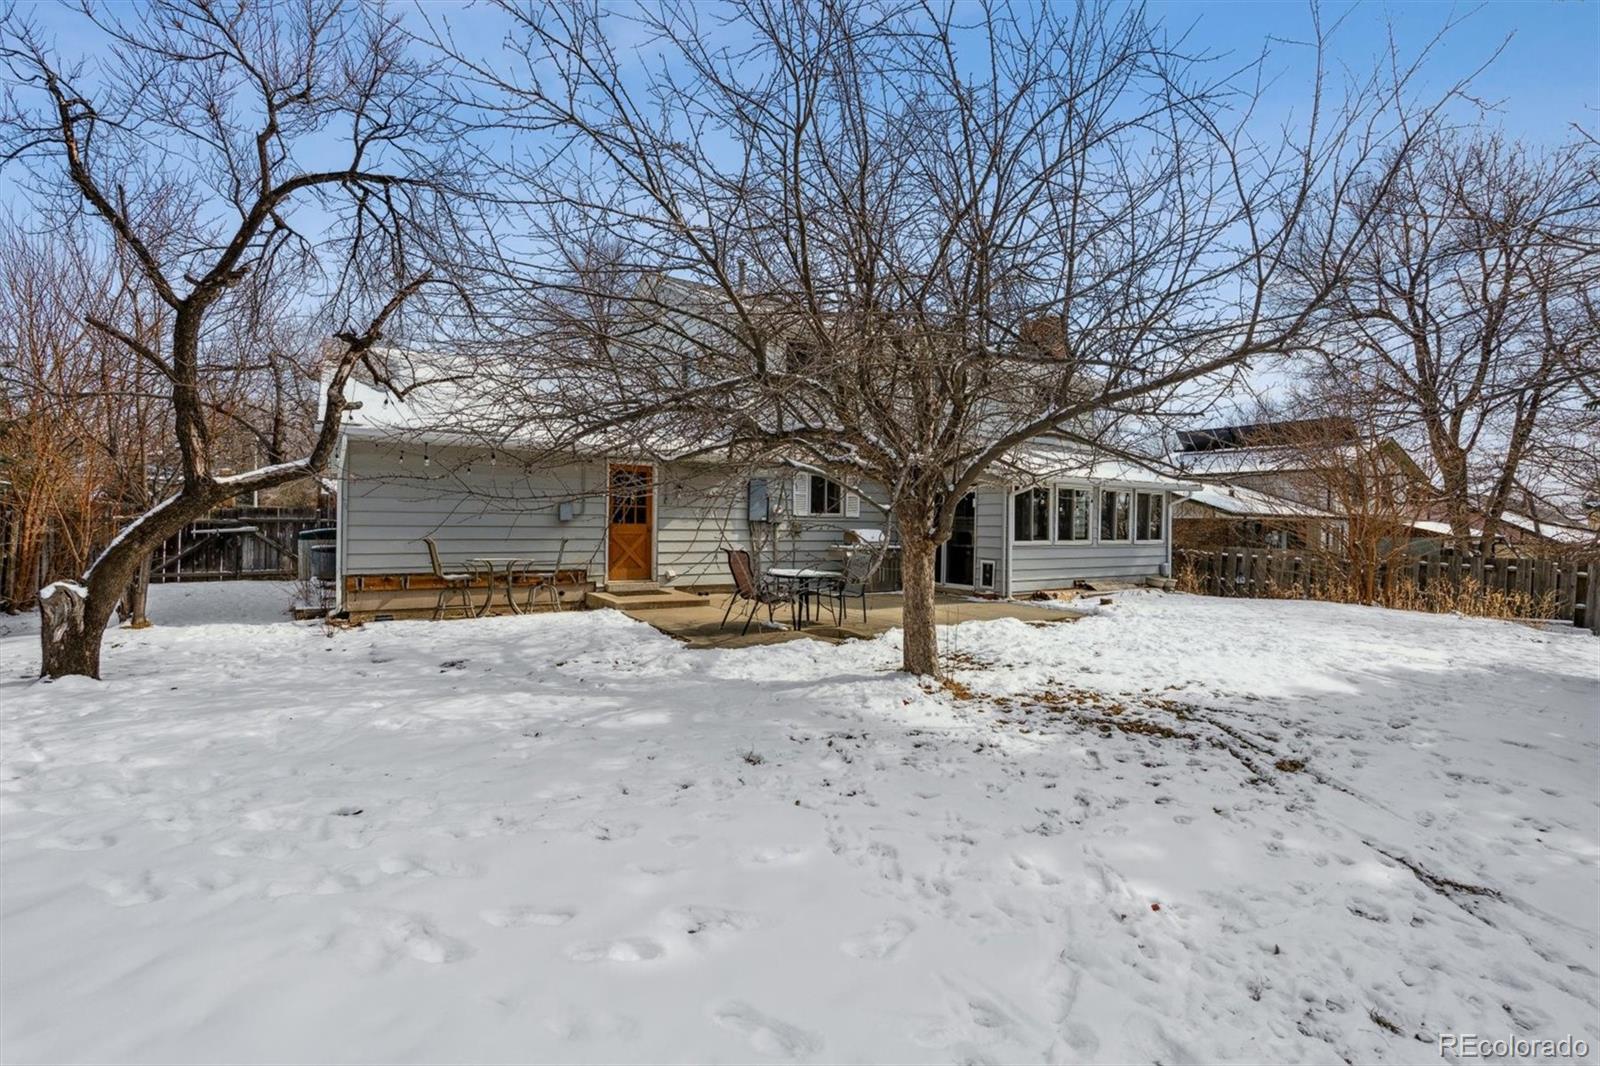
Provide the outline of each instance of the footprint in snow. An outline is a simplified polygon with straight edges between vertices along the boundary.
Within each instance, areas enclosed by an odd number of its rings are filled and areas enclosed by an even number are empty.
[[[628,963],[646,961],[661,957],[666,951],[659,942],[647,937],[635,937],[606,942],[586,943],[572,946],[567,951],[567,957],[573,961],[586,963],[604,961]]]
[[[805,848],[796,846],[784,845],[760,847],[753,849],[746,854],[745,859],[747,863],[759,866],[783,866],[796,864],[804,860],[807,853]]]
[[[480,917],[485,923],[498,928],[519,928],[533,926],[558,926],[568,923],[575,915],[576,911],[559,908],[542,908],[530,906],[514,906],[480,911]]]
[[[711,1018],[718,1026],[742,1036],[753,1050],[768,1056],[788,1060],[804,1059],[818,1052],[821,1047],[820,1039],[807,1031],[764,1014],[748,1004],[738,1001],[728,1001],[711,1007]]]
[[[575,1042],[599,1038],[632,1040],[637,1037],[639,1030],[637,1021],[628,1016],[603,1010],[588,1010],[575,1006],[565,1006],[544,1020],[545,1027],[560,1040]]]
[[[381,970],[406,959],[433,965],[455,963],[473,954],[468,945],[437,930],[425,915],[373,909],[347,911],[344,916],[345,927],[329,937],[326,946],[342,946],[362,968],[369,971]]]
[[[378,863],[379,870],[385,875],[418,878],[435,876],[465,878],[476,877],[481,872],[473,866],[455,863],[447,860],[433,860],[410,856],[389,856]]]
[[[746,912],[713,906],[687,905],[670,908],[662,914],[666,922],[690,935],[699,935],[707,933],[732,933],[749,931],[763,927],[766,923],[760,916]]]
[[[154,902],[163,898],[166,893],[152,882],[151,874],[147,871],[133,876],[98,874],[90,877],[88,883],[103,893],[112,905],[120,907],[134,906]]]
[[[862,959],[882,959],[891,956],[915,928],[914,923],[905,918],[892,918],[877,924],[873,929],[848,939],[841,943],[840,948],[845,954]]]
[[[36,846],[42,849],[73,851],[81,851],[100,850],[114,846],[117,842],[117,838],[109,834],[92,834],[82,835],[67,833],[60,833],[46,836],[38,840]]]

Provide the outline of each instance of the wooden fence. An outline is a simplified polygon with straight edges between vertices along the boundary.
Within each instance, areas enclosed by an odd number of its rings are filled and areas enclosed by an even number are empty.
[[[1438,552],[1380,564],[1376,585],[1418,604],[1461,604],[1474,598],[1500,597],[1506,603],[1538,605],[1545,616],[1567,620],[1600,636],[1600,557],[1570,559],[1486,558]],[[1212,596],[1334,598],[1330,591],[1346,587],[1345,573],[1337,560],[1290,550],[1243,547],[1209,550],[1180,549],[1174,553],[1183,586]]]
[[[298,534],[306,530],[331,526],[333,521],[315,508],[242,507],[218,510],[182,530],[152,554],[151,583],[237,579],[282,580],[296,577],[298,560]]]

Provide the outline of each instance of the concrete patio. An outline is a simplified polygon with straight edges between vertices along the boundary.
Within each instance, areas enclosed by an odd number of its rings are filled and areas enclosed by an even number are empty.
[[[872,638],[902,625],[902,599],[899,593],[870,594],[864,622],[859,601],[850,602],[848,619],[839,624],[826,609],[800,632],[789,627],[789,608],[780,606],[773,617],[783,628],[767,628],[765,608],[760,609],[748,633],[741,635],[744,620],[743,605],[735,605],[725,628],[719,625],[731,594],[716,593],[702,606],[623,611],[692,647],[723,648],[770,644],[797,639],[812,639],[835,643],[845,640]],[[937,624],[945,625],[968,621],[1012,618],[1035,624],[1072,622],[1087,612],[1063,606],[1048,607],[1003,600],[982,600],[940,593],[936,603]]]

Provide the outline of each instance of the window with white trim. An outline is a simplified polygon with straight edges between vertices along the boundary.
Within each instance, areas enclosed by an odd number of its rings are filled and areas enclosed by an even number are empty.
[[[793,512],[796,516],[860,517],[860,498],[858,494],[849,491],[839,482],[820,474],[802,472],[795,476],[793,493],[794,497]]]
[[[843,487],[838,483],[821,475],[813,474],[810,478],[810,496],[808,512],[815,515],[834,516],[843,516]]]
[[[1128,542],[1131,538],[1131,523],[1132,495],[1129,491],[1115,490],[1102,490],[1100,500],[1100,534],[1099,538],[1101,542]]]
[[[1050,490],[1046,488],[1031,488],[1015,493],[1014,500],[1013,540],[1017,542],[1048,542],[1050,538]]]
[[[1061,542],[1087,542],[1091,537],[1091,493],[1088,489],[1062,487],[1057,489],[1056,516],[1056,539]]]
[[[1137,492],[1136,497],[1135,520],[1135,539],[1142,542],[1159,541],[1163,539],[1164,531],[1164,494],[1159,492]]]

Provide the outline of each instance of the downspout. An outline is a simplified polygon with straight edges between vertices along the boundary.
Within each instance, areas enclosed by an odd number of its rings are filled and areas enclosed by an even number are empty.
[[[1176,494],[1166,490],[1163,511],[1164,530],[1163,535],[1165,546],[1165,569],[1162,576],[1168,578],[1174,577],[1173,560],[1172,526],[1173,510],[1177,500]]]
[[[349,434],[341,433],[336,459],[338,470],[335,513],[336,533],[336,589],[335,614],[346,611],[346,581],[345,577],[347,528],[346,513],[348,494],[348,458]]]

